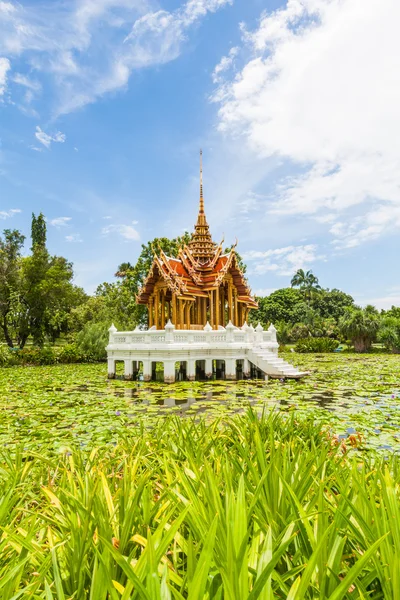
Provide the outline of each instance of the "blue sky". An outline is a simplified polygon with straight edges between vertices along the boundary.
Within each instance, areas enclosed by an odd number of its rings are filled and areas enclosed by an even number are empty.
[[[396,0],[211,0],[46,0],[0,1],[0,228],[19,228],[28,236],[31,212],[44,212],[48,221],[50,251],[67,256],[75,264],[76,282],[91,292],[101,282],[111,280],[119,262],[136,260],[141,244],[159,235],[172,237],[193,226],[198,208],[198,148],[203,147],[206,211],[216,242],[224,236],[227,244],[239,239],[238,251],[246,258],[250,283],[255,293],[266,293],[288,284],[296,268],[312,269],[324,287],[345,289],[361,303],[372,302],[383,308],[400,303],[400,46],[397,29],[400,7]]]

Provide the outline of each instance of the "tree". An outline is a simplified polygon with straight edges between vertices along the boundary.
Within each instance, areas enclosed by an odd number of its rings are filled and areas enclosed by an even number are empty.
[[[23,348],[30,335],[35,345],[43,345],[46,339],[53,341],[68,327],[68,318],[70,310],[85,300],[86,296],[83,290],[72,284],[73,274],[72,264],[62,257],[51,256],[46,247],[46,225],[44,217],[41,213],[38,218],[32,215],[32,253],[22,258],[21,253],[25,237],[20,232],[5,230],[4,239],[0,239],[0,308],[1,326],[4,338],[9,346]]]
[[[339,325],[339,329],[344,336],[353,343],[356,352],[368,352],[372,344],[376,339],[380,324],[378,311],[373,306],[368,306],[363,309],[362,308],[348,309],[340,320]]]
[[[45,218],[41,212],[37,218],[33,212],[32,214],[31,228],[32,252],[37,248],[46,248],[47,228]]]
[[[348,294],[338,289],[321,289],[318,293],[314,295],[311,302],[312,308],[318,311],[322,318],[326,319],[331,318],[335,319],[338,322],[340,318],[344,315],[347,307],[354,307],[354,299]]]
[[[252,322],[256,323],[259,321],[264,325],[271,323],[275,324],[282,321],[293,325],[303,320],[307,311],[307,306],[304,301],[302,294],[299,290],[291,288],[283,288],[272,293],[266,297],[257,297],[256,299],[259,304],[259,310],[254,312],[252,316]]]
[[[3,233],[3,238],[0,238],[0,313],[1,327],[5,340],[9,347],[13,347],[12,333],[10,330],[12,323],[13,310],[20,302],[21,280],[20,266],[21,262],[21,253],[25,238],[19,231],[6,229]]]
[[[392,316],[385,316],[382,320],[380,330],[378,335],[378,339],[384,344],[386,348],[392,352],[396,353],[400,353],[400,317]]]
[[[304,296],[308,306],[310,306],[311,298],[322,289],[318,282],[318,278],[313,274],[311,270],[306,272],[302,269],[298,269],[291,281],[291,287],[299,287]]]

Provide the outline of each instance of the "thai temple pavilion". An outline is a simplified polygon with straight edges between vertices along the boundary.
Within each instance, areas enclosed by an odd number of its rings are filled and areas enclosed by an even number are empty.
[[[216,244],[212,239],[204,208],[202,173],[202,153],[200,153],[200,192],[199,211],[193,234],[188,244],[181,247],[177,258],[168,257],[162,250],[154,258],[150,271],[137,297],[137,303],[148,306],[149,328],[163,329],[169,320],[174,324],[176,329],[202,329],[208,321],[214,330],[220,326],[224,327],[231,321],[234,326],[242,327],[247,320],[250,309],[259,307],[252,297],[246,280],[240,268],[238,258],[234,248],[224,255],[222,243]]]
[[[271,324],[267,331],[260,324],[255,328],[247,323],[248,313],[258,305],[252,297],[234,248],[224,254],[222,243],[218,245],[212,240],[204,208],[202,177],[202,158],[200,154],[200,196],[199,211],[194,231],[189,242],[180,248],[177,258],[168,257],[161,249],[155,256],[148,275],[137,297],[137,302],[148,307],[149,320],[147,329],[139,327],[132,331],[118,331],[112,324],[109,330],[109,342],[107,346],[108,374],[110,378],[116,377],[116,362],[124,361],[124,378],[150,381],[162,372],[163,382],[170,383],[182,378],[192,381],[198,378],[238,379],[251,377],[256,373],[264,377],[280,377],[298,378],[306,375],[278,356],[278,345],[275,327]]]

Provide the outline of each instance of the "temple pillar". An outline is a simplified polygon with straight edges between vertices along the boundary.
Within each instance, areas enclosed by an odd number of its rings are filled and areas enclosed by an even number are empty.
[[[147,382],[151,381],[152,373],[152,363],[150,359],[144,359],[143,362],[143,379],[146,383]]]
[[[225,378],[228,380],[236,380],[236,359],[232,358],[227,358],[225,361]]]
[[[165,327],[165,291],[163,288],[161,291],[161,329],[164,329]]]
[[[214,309],[213,294],[213,290],[211,290],[210,295],[210,324],[212,328],[216,328],[214,326]]]
[[[229,282],[228,287],[228,323],[229,321],[229,320],[233,322],[233,312],[232,308],[233,304],[232,301],[232,286],[231,282]]]
[[[172,322],[175,326],[177,329],[177,299],[175,294],[173,294],[172,297]]]
[[[127,380],[132,380],[133,376],[133,363],[131,359],[125,359],[124,362],[124,379]]]
[[[250,364],[248,359],[246,357],[243,362],[243,374],[244,378],[250,378]]]
[[[164,361],[164,383],[174,383],[175,381],[175,361],[173,360],[167,360],[169,361]]]
[[[159,330],[159,290],[157,289],[155,293],[154,314],[154,324],[157,330],[158,328]]]
[[[205,375],[207,379],[211,379],[213,374],[213,362],[211,358],[206,358],[205,363]]]
[[[114,379],[116,374],[115,362],[114,358],[108,358],[108,378],[110,379]]]
[[[153,298],[151,297],[149,298],[148,313],[148,324],[149,330],[153,325]]]
[[[204,326],[206,325],[207,321],[207,298],[202,298],[203,308],[203,315],[201,324]]]
[[[224,328],[225,326],[225,289],[223,285],[220,289],[221,307],[221,324]]]
[[[234,296],[233,313],[234,317],[233,321],[232,321],[235,326],[238,326],[238,309],[237,296],[237,292],[235,288],[234,290]]]
[[[218,327],[220,324],[220,304],[219,289],[218,287],[215,291],[215,321],[216,329],[218,329]]]
[[[188,381],[195,381],[196,375],[195,363],[195,359],[191,358],[189,358],[187,362],[187,377]]]
[[[184,329],[184,303],[182,299],[179,299],[179,321],[178,328],[180,329]]]

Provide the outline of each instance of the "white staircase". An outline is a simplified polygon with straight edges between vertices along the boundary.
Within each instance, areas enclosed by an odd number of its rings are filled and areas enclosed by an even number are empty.
[[[273,377],[286,378],[293,378],[295,379],[303,377],[309,374],[308,372],[302,372],[272,352],[262,348],[253,348],[248,353],[248,360],[252,363],[266,375]]]

